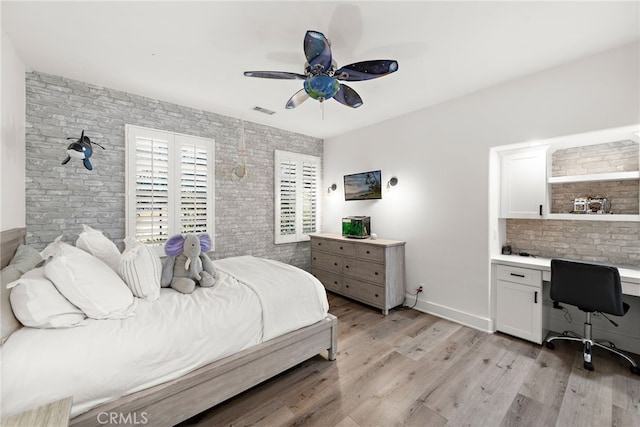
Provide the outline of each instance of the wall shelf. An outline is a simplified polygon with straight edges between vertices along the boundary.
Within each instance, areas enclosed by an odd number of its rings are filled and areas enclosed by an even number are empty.
[[[626,172],[617,172],[593,174],[577,175],[570,176],[550,177],[548,179],[548,183],[553,184],[598,181],[609,181],[632,180],[640,179],[640,171],[630,171]]]
[[[595,221],[623,221],[640,222],[640,215],[624,214],[557,214],[551,213],[547,214],[545,218],[551,220],[562,220]]]

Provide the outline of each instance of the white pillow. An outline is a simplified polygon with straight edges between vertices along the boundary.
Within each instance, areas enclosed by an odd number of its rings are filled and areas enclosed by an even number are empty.
[[[158,255],[150,248],[145,245],[138,242],[132,237],[128,237],[124,239],[125,249],[122,254],[119,273],[132,292],[134,296],[151,301],[158,300],[160,293],[160,280],[162,268],[162,264]]]
[[[121,318],[133,315],[137,304],[137,300],[116,272],[103,262],[90,254],[70,245],[60,245],[59,252],[45,267],[45,275],[68,300],[82,310],[88,317],[96,319]]]
[[[86,324],[86,316],[81,310],[66,299],[44,275],[44,266],[26,273],[19,279],[7,285],[7,288],[11,289],[10,300],[14,315],[25,326],[37,328],[60,328],[77,326]]]
[[[83,231],[79,236],[75,244],[79,248],[93,255],[104,262],[115,271],[118,272],[119,270],[121,254],[114,242],[108,238],[101,232],[83,224]]]

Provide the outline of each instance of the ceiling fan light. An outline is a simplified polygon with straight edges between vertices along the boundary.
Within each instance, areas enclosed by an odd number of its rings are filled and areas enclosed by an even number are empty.
[[[330,99],[338,92],[340,85],[336,79],[328,76],[318,75],[305,80],[304,85],[305,92],[312,98],[318,100],[322,99],[323,100]]]

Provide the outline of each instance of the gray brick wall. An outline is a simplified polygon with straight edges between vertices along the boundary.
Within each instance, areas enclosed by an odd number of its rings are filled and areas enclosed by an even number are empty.
[[[214,259],[247,254],[275,259],[309,269],[309,243],[274,245],[274,150],[279,149],[323,157],[323,140],[245,121],[247,176],[239,180],[230,170],[238,163],[240,120],[115,90],[38,72],[28,72],[26,76],[26,216],[27,242],[39,250],[62,233],[66,242],[74,243],[84,224],[102,231],[122,249],[125,233],[125,123],[214,139],[216,155],[216,250],[210,254]],[[83,128],[87,136],[104,146],[105,151],[96,146],[92,157],[93,171],[85,170],[81,161],[73,159],[63,167],[60,162],[66,157],[67,137],[78,137]]]
[[[525,252],[541,257],[548,258],[560,257],[588,261],[606,262],[619,266],[633,266],[637,268],[640,264],[640,223],[621,221],[590,221],[519,219],[506,219],[507,244],[512,246],[514,253]]]
[[[639,170],[639,143],[629,140],[556,150],[552,155],[552,176],[555,177],[613,172],[635,171]],[[640,191],[640,180],[635,180],[621,181],[587,182],[555,184],[551,185],[551,213],[570,213],[573,209],[573,199],[577,197],[591,197],[595,198],[606,197],[611,203],[611,209],[613,213],[639,215],[640,207],[638,195]]]

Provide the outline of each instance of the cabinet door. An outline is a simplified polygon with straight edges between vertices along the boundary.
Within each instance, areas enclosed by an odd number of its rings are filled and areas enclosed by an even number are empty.
[[[508,218],[541,218],[546,208],[546,150],[536,149],[504,154],[501,159],[501,217]]]
[[[496,326],[498,330],[524,339],[538,343],[542,343],[542,297],[540,287],[528,286],[516,283],[499,280],[497,282],[497,313]]]

